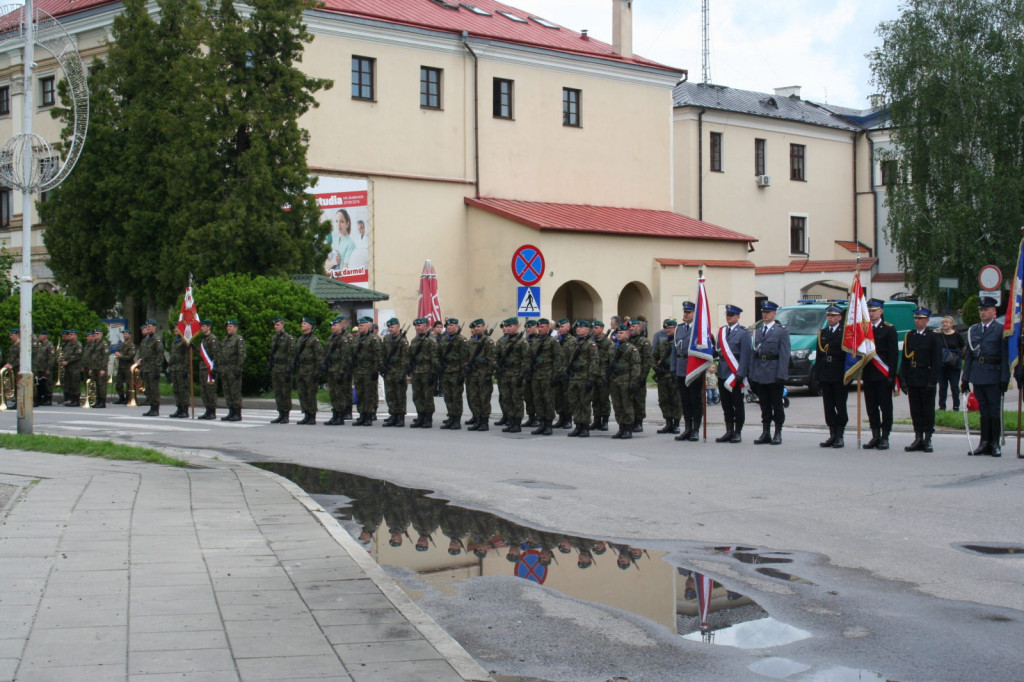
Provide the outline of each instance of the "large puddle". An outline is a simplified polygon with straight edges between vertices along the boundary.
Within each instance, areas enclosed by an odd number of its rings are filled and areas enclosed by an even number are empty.
[[[336,471],[283,463],[253,463],[257,466],[291,479],[334,515],[379,564],[413,571],[419,579],[443,594],[454,595],[460,583],[480,576],[509,575],[538,583],[573,598],[595,602],[633,613],[660,624],[683,637],[747,649],[777,646],[811,637],[810,633],[776,620],[750,598],[692,568],[668,562],[669,552],[598,538],[583,537],[525,527],[490,513],[467,509],[429,495],[431,491],[405,488],[384,481]],[[781,569],[793,561],[783,552],[759,552],[755,548],[724,545],[707,549],[743,563],[759,565],[757,572],[781,582],[808,582]],[[414,600],[423,592],[403,586]]]

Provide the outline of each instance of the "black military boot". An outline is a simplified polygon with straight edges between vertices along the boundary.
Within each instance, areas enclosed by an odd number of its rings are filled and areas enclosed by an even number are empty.
[[[730,422],[726,422],[726,433],[718,438],[715,439],[715,442],[720,443],[730,442],[733,434],[733,424]]]
[[[742,441],[741,433],[743,424],[736,424],[734,432],[733,430],[729,443],[741,443]]]
[[[558,419],[553,423],[552,428],[562,428],[565,424],[565,414],[558,414]]]
[[[448,416],[441,424],[439,427],[440,429],[445,430],[449,429],[452,422],[452,417]]]
[[[104,398],[99,398],[96,407],[101,408],[106,408],[106,399]],[[184,416],[187,417],[188,415],[187,408]]]
[[[889,441],[890,429],[887,427],[882,427],[879,440],[876,446],[876,450],[888,450],[890,446]]]
[[[270,421],[271,424],[278,424],[285,423],[285,419],[286,419],[284,411],[278,410],[278,417],[275,419]]]
[[[416,417],[415,417],[410,424],[410,428],[419,428],[422,422],[423,418],[421,414],[417,413]]]
[[[159,416],[159,406],[155,404],[151,404],[148,411],[141,416]]]
[[[586,425],[577,427],[579,428],[579,433],[578,437],[583,438],[589,437],[590,433],[589,432],[589,427]]]
[[[685,429],[678,435],[673,440],[680,441],[688,441],[693,429],[692,423],[692,419],[687,417],[685,420]]]
[[[397,418],[396,415],[389,414],[388,418],[382,422],[382,427],[390,427],[394,426]]]
[[[447,428],[450,430],[461,430],[462,426],[461,421],[461,415],[456,417],[452,418]]]
[[[211,420],[216,419],[215,410],[211,409],[206,409],[203,415],[200,416],[196,419],[201,420]]]
[[[702,420],[701,418],[696,418],[693,423],[693,429],[690,434],[688,440],[694,442],[699,441],[700,439]]]
[[[776,425],[774,431],[771,441],[771,445],[778,445],[782,443],[782,439],[781,435],[782,427],[781,425]]]
[[[824,448],[828,448],[832,447],[836,439],[836,430],[834,426],[829,426],[829,437],[824,441],[819,443],[819,447]]]
[[[599,429],[601,417],[594,414],[593,421],[589,425],[589,429],[594,430]]]
[[[915,436],[913,441],[907,446],[903,449],[907,452],[917,451],[921,449],[923,443],[923,439],[920,433],[915,432]]]
[[[539,426],[541,422],[537,419],[536,415],[530,414],[532,415],[528,415],[521,425],[523,427],[529,428]]]
[[[933,452],[933,446],[931,441],[932,433],[925,433],[921,449],[924,452],[929,453]],[[998,442],[992,447],[998,448]],[[992,456],[1000,456],[995,454]]]
[[[479,420],[477,416],[476,415],[472,415],[471,417],[464,425],[468,426],[472,426],[477,424]],[[466,429],[469,430],[473,430],[471,429]]]
[[[421,417],[420,419],[420,423],[418,428],[425,428],[427,429],[432,428],[432,413]]]
[[[316,416],[316,412],[309,412],[308,415],[308,420],[310,420],[306,423],[309,425],[316,425],[317,423]]]
[[[603,432],[608,432],[609,416],[605,415],[600,418],[601,420],[600,424],[598,429]]]
[[[295,423],[298,425],[304,425],[308,424],[310,419],[310,415],[309,413],[304,411],[303,414],[303,418]]]
[[[632,426],[632,432],[639,433],[643,432],[643,419],[638,419],[640,420],[636,420]]]
[[[363,426],[364,419],[366,415],[362,414],[364,413],[359,413],[359,417],[352,422],[352,426]]]
[[[843,427],[835,427],[835,437],[831,447],[834,449],[844,448],[845,444],[844,437],[844,431]]]
[[[878,446],[880,439],[880,428],[871,428],[872,438],[866,443],[861,447],[864,449],[874,449]]]
[[[364,426],[372,426],[373,420],[373,413],[361,413],[360,418],[360,422],[362,422],[357,425]]]
[[[673,433],[674,421],[676,421],[672,418],[666,418],[664,427],[656,431],[656,433],[660,434]]]
[[[755,438],[754,444],[767,444],[771,443],[772,439],[770,432],[770,423],[763,423],[762,425],[763,429],[761,434],[756,440]]]
[[[991,419],[989,426],[990,439],[989,454],[993,457],[1001,457],[1001,443],[1002,425],[999,417]]]
[[[504,426],[508,424],[509,420],[506,414],[502,412],[501,418],[497,421],[492,424],[495,426]]]
[[[620,439],[632,439],[632,431],[630,426],[625,425],[620,427],[618,432],[611,438]]]
[[[489,416],[482,416],[476,426],[476,430],[480,432],[488,432],[490,427],[489,422]]]
[[[282,421],[279,423],[284,424],[288,424],[289,422],[290,415],[290,411],[284,411],[281,416]]]
[[[231,421],[234,419],[232,419],[234,415],[235,409],[233,408],[227,408],[229,409],[228,414],[220,419],[222,421]]]
[[[567,435],[567,437],[578,437],[580,434],[581,426],[577,423],[571,431]]]
[[[242,421],[241,408],[236,408],[232,410],[233,414],[229,415],[227,421],[237,422]]]
[[[391,426],[398,427],[405,427],[405,415],[397,415],[394,422]]]
[[[521,424],[521,420],[518,419],[510,418],[506,426],[502,428],[502,432],[513,433],[520,433],[522,429]]]

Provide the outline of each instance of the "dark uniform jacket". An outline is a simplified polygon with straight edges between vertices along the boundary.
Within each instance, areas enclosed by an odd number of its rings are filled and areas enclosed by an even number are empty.
[[[840,323],[833,332],[828,325],[818,332],[815,365],[815,369],[819,382],[840,383],[844,380],[846,353],[842,348],[844,331],[844,325]]]
[[[883,318],[873,330],[876,349],[876,357],[889,368],[889,377],[885,376],[874,362],[869,362],[864,368],[862,374],[862,380],[868,382],[893,381],[897,374],[897,366],[899,355],[897,332],[895,326],[887,322]]]
[[[753,353],[749,378],[751,382],[767,384],[787,380],[790,360],[790,335],[788,330],[776,321],[769,330],[767,325],[762,325],[755,330],[752,339]]]
[[[987,330],[980,322],[970,327],[967,334],[967,347],[963,365],[962,380],[976,385],[998,384],[1007,385],[1009,378],[1008,355],[1003,335],[1003,328],[994,321],[989,324]]]
[[[917,388],[937,385],[941,370],[941,351],[940,340],[937,333],[930,329],[926,329],[921,332],[915,329],[907,332],[904,342],[903,355],[899,374],[901,382],[904,386]]]
[[[736,377],[745,379],[749,374],[753,351],[750,331],[744,326],[738,324],[733,328],[723,327],[725,331],[725,342],[736,361]],[[717,373],[718,377],[724,381],[733,373],[725,359],[724,347],[721,352]]]

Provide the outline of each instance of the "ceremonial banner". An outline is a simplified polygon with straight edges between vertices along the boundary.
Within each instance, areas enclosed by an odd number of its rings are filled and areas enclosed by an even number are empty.
[[[699,280],[694,322],[692,326],[688,351],[687,372],[684,384],[688,386],[698,379],[702,379],[705,372],[713,361],[714,351],[712,335],[710,325],[710,313],[708,301],[705,289],[705,279],[702,273]]]
[[[200,324],[198,314],[193,297],[191,286],[187,286],[186,293],[181,308],[177,325],[178,330],[181,331],[186,342],[190,343],[194,335],[200,331]]]
[[[850,302],[848,307],[844,332],[842,349],[852,356],[853,362],[846,371],[844,378],[844,383],[848,383],[857,376],[864,366],[876,357],[876,347],[873,332],[869,316],[866,296],[860,281],[860,273],[858,269],[850,293]],[[875,363],[884,374],[888,375],[888,368],[879,361]]]

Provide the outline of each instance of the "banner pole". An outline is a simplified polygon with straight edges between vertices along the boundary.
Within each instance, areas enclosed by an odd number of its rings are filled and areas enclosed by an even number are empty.
[[[862,376],[863,372],[862,371],[858,373],[857,390],[857,449],[861,449],[862,429],[862,387],[863,381]]]
[[[191,418],[195,420],[195,403],[194,386],[193,363],[193,346],[191,342],[189,344],[189,380],[188,387],[189,385],[190,402]]]

